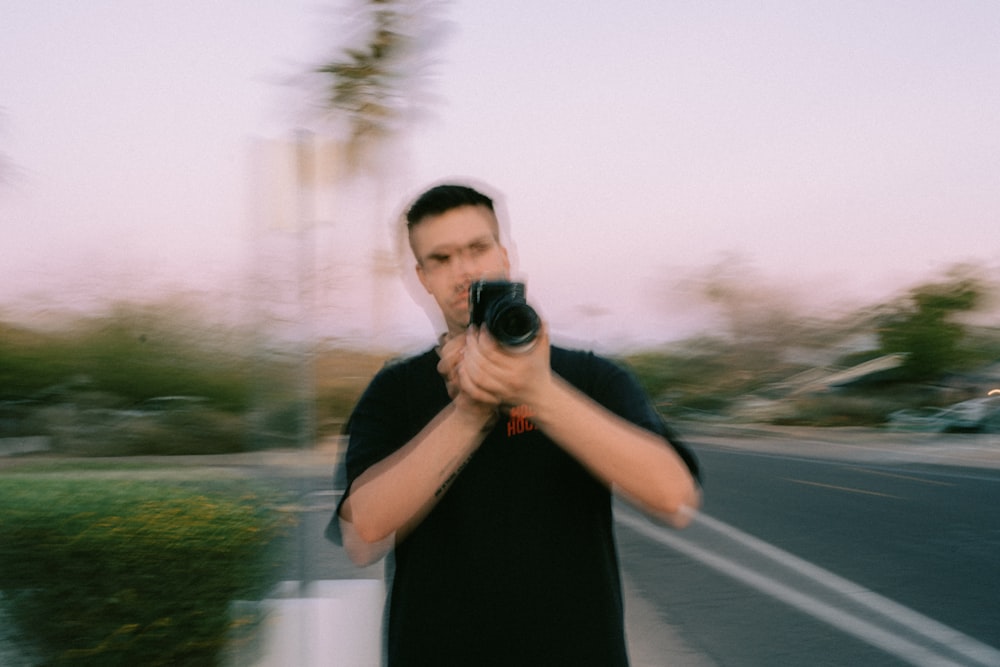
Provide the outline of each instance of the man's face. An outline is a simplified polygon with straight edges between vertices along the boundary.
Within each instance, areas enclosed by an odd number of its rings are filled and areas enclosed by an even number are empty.
[[[420,282],[436,301],[444,316],[450,333],[457,334],[464,330],[469,323],[468,292],[471,283],[480,279],[507,279],[510,267],[506,249],[499,243],[495,218],[487,208],[479,206],[462,206],[439,215],[424,218],[410,231],[410,241],[417,263],[416,269]]]

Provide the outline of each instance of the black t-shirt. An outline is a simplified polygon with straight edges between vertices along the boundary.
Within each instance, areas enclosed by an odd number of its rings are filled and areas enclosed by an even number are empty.
[[[579,463],[532,425],[527,407],[517,407],[502,416],[438,503],[404,541],[396,545],[388,605],[388,665],[449,667],[620,666],[627,666],[619,569],[613,532],[610,491]],[[405,444],[450,402],[443,380],[436,369],[439,358],[434,350],[388,365],[377,374],[354,410],[349,423],[350,441],[346,457],[348,485],[370,466]],[[630,373],[597,355],[552,347],[551,364],[555,373],[613,412],[666,438],[665,427]]]

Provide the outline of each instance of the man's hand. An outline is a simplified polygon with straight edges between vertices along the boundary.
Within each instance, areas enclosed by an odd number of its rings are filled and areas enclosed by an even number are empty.
[[[467,341],[470,335],[467,331],[461,335],[447,338],[439,348],[440,360],[436,368],[444,379],[448,393],[457,409],[469,414],[474,417],[481,415],[489,416],[491,421],[500,403],[487,396],[482,396],[477,399],[462,390],[459,371],[463,364],[467,347]]]
[[[514,350],[503,348],[486,331],[471,329],[467,332],[463,359],[457,374],[461,393],[480,401],[492,401],[508,407],[526,404],[532,409],[532,423],[611,488],[657,517],[668,518],[677,526],[683,526],[700,504],[700,492],[688,469],[676,452],[659,436],[617,416],[551,372],[548,330],[544,326],[531,350]]]
[[[502,346],[484,329],[471,328],[467,333],[462,363],[458,367],[457,375],[461,392],[476,401],[506,406],[531,405],[552,386],[548,330],[543,324],[537,338],[529,349],[510,349]]]
[[[437,366],[437,371],[441,374],[445,381],[449,397],[455,399],[460,391],[458,376],[458,369],[464,355],[466,334],[445,338],[438,350],[440,360]]]

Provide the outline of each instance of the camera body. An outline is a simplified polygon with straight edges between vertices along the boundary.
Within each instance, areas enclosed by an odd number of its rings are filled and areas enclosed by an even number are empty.
[[[469,303],[470,325],[484,326],[498,343],[506,347],[515,348],[526,346],[534,341],[540,329],[541,321],[534,309],[526,303],[524,283],[495,280],[481,280],[473,283],[469,289]]]

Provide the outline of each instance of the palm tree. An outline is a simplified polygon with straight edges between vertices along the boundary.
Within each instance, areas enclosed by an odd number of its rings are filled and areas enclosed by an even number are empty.
[[[441,0],[360,0],[360,7],[355,15],[361,24],[359,33],[365,36],[361,46],[345,47],[337,57],[314,70],[326,78],[324,106],[336,122],[345,124],[347,132],[343,156],[348,173],[361,173],[370,177],[375,188],[374,217],[381,220],[385,186],[391,167],[399,161],[382,161],[380,157],[416,116],[425,101],[419,90],[428,65],[426,55],[440,40],[442,23],[434,19]],[[384,279],[396,271],[391,252],[385,248],[384,227],[372,225],[373,318],[376,335],[383,327],[385,300]]]
[[[325,108],[341,116],[348,123],[347,162],[352,168],[363,168],[371,166],[367,161],[375,150],[401,131],[405,123],[420,105],[417,85],[424,63],[422,57],[435,42],[436,24],[431,19],[438,3],[426,0],[362,0],[359,16],[364,22],[364,46],[344,48],[339,58],[317,67],[316,72],[328,77],[325,99]]]

